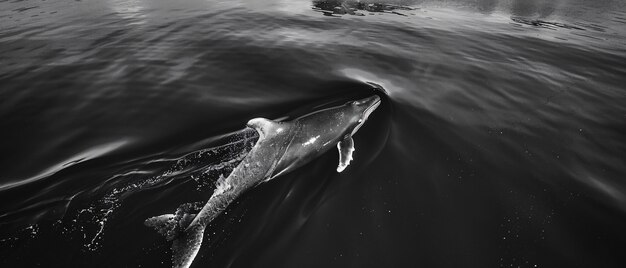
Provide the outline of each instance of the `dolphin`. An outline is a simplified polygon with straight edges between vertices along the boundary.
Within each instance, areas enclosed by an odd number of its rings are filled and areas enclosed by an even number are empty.
[[[263,118],[256,118],[248,121],[247,126],[256,130],[259,135],[257,142],[243,160],[231,173],[228,177],[218,179],[216,189],[206,204],[201,208],[197,214],[193,214],[178,210],[176,214],[169,214],[153,217],[146,220],[143,224],[154,228],[172,242],[172,263],[174,268],[186,268],[191,265],[201,246],[206,226],[226,209],[228,205],[244,192],[264,182],[268,181],[302,166],[336,146],[339,152],[339,163],[336,172],[342,172],[350,163],[354,150],[354,143],[352,137],[380,104],[380,97],[374,95],[363,99],[348,102],[343,105],[317,111],[290,121],[279,122]]]

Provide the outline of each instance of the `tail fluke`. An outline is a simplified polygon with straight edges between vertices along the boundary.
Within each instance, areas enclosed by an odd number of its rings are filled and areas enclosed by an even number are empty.
[[[174,233],[177,228],[176,225],[178,224],[175,220],[175,214],[166,214],[164,215],[156,216],[145,220],[144,225],[154,228],[158,233],[164,236],[170,240],[169,237],[173,237],[177,234]]]
[[[208,223],[223,212],[226,208],[243,190],[247,189],[251,185],[244,185],[234,191],[229,184],[221,184],[222,182],[218,185],[217,193],[214,193],[206,204],[195,214],[187,213],[193,210],[199,209],[192,204],[188,206],[181,206],[175,214],[167,214],[150,218],[143,223],[147,226],[154,228],[156,231],[165,236],[168,241],[172,241],[172,262],[174,268],[188,268],[191,264],[199,251],[203,239],[204,231]]]
[[[196,214],[190,214],[186,213],[180,214],[167,214],[149,218],[143,223],[147,226],[153,228],[161,235],[165,236],[166,240],[171,241],[175,239],[183,233],[185,229],[189,226],[189,224],[194,218]]]
[[[190,226],[190,224],[196,215],[194,214],[182,213],[184,214],[167,214],[154,217],[147,219],[144,223],[146,226],[154,228],[158,233],[166,237],[167,241],[172,241],[172,268],[185,268],[189,267],[197,254],[200,248],[203,238],[204,226],[196,225]]]
[[[188,268],[191,264],[199,251],[203,239],[205,227],[198,225],[194,225],[189,228],[182,233],[178,237],[173,240],[172,249],[172,262],[173,268]]]

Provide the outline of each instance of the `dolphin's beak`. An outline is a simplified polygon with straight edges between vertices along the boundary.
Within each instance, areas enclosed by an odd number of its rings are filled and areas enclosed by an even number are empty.
[[[369,116],[380,104],[381,100],[379,96],[375,95],[372,96],[364,99],[363,98],[360,102],[367,107],[364,112],[363,116],[363,120],[366,120]]]
[[[360,128],[368,118],[371,113],[380,105],[381,100],[379,96],[375,95],[364,99],[362,99],[356,102],[358,106],[365,107],[366,107],[364,110],[362,115],[358,122],[358,123],[352,131],[352,135],[354,135]]]

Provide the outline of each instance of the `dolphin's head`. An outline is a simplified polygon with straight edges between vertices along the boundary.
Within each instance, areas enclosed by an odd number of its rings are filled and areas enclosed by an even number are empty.
[[[325,138],[319,139],[326,141],[337,139],[341,140],[348,135],[353,136],[365,122],[373,111],[381,104],[381,98],[377,95],[373,95],[366,98],[345,102],[343,105],[336,106],[311,113],[297,119],[302,125],[303,131],[300,133],[306,135],[318,135]]]
[[[336,147],[339,142],[346,141],[351,148],[350,152],[354,150],[351,136],[356,133],[365,122],[369,116],[380,104],[381,100],[379,96],[375,95],[354,101],[350,101],[342,105],[317,111],[306,115],[296,119],[298,131],[294,132],[287,149],[276,167],[272,178],[296,168],[302,165],[330,149]]]
[[[349,122],[352,127],[349,134],[354,135],[365,122],[368,118],[371,113],[380,105],[381,100],[379,96],[374,95],[369,97],[355,101],[351,101],[345,104],[346,108],[350,110],[348,114],[350,114]]]

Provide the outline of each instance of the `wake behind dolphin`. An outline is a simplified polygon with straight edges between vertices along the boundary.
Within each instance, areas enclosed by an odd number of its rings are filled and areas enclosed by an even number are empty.
[[[354,144],[352,137],[380,104],[380,98],[375,95],[361,100],[349,102],[343,105],[318,111],[287,122],[278,122],[262,118],[256,118],[249,121],[247,126],[255,129],[259,135],[259,139],[247,155],[228,177],[219,179],[215,191],[208,201],[197,214],[188,213],[188,209],[180,209],[174,214],[168,214],[150,218],[145,221],[145,225],[155,228],[159,233],[165,236],[168,241],[172,241],[172,255],[173,266],[177,268],[189,267],[200,249],[206,226],[227,208],[230,203],[247,190],[304,165],[332,148],[336,146],[339,152],[339,164],[336,171],[341,172],[351,163]]]

